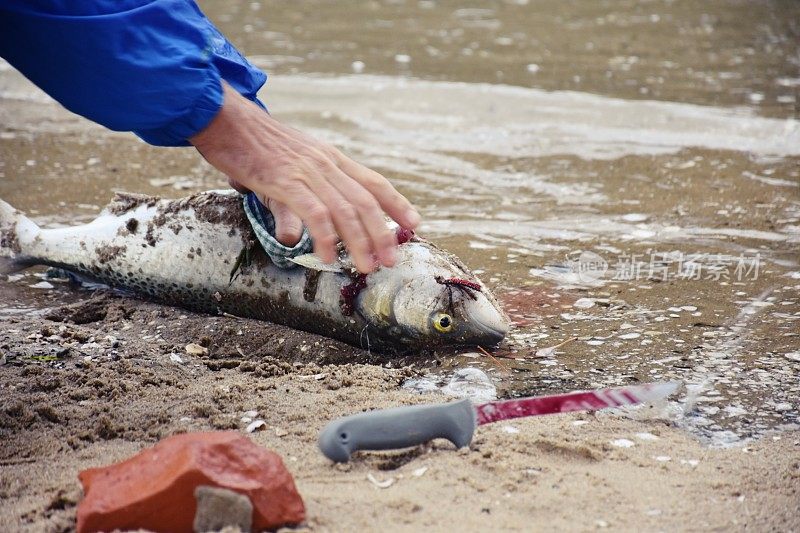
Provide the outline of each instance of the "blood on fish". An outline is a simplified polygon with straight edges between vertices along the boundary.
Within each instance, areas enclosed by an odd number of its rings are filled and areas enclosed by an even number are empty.
[[[415,236],[415,232],[413,230],[400,227],[396,228],[396,236],[398,244],[399,245],[403,244],[411,240]]]
[[[453,277],[445,279],[441,278],[437,278],[438,283],[451,286],[464,287],[477,291],[481,291],[481,285],[475,282],[460,278]]]
[[[352,278],[352,282],[346,285],[343,285],[340,290],[340,307],[343,314],[350,317],[354,312],[355,308],[355,299],[362,290],[367,287],[366,279],[367,275],[359,273]]]

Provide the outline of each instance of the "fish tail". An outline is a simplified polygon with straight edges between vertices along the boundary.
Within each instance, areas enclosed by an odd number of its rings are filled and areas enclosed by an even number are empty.
[[[30,219],[7,203],[0,199],[0,274],[7,274],[27,268],[33,264],[33,260],[26,251],[25,243],[31,242],[41,229]]]

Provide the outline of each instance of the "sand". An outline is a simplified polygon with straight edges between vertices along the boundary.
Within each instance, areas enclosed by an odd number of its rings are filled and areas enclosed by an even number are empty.
[[[121,460],[169,435],[181,432],[230,429],[245,430],[245,412],[255,410],[267,426],[249,437],[283,456],[308,507],[306,528],[316,531],[369,530],[573,530],[797,530],[800,526],[800,432],[784,432],[738,448],[710,449],[664,419],[632,419],[617,413],[558,415],[479,427],[471,447],[459,450],[443,440],[401,452],[359,453],[347,465],[333,465],[315,448],[318,431],[332,418],[368,409],[447,400],[442,394],[420,395],[399,388],[403,380],[418,373],[413,359],[391,360],[320,337],[260,322],[226,317],[211,317],[103,292],[75,291],[73,304],[59,305],[59,295],[44,316],[7,316],[0,332],[2,407],[0,411],[0,520],[9,531],[66,531],[74,529],[76,506],[82,495],[77,475],[80,470]],[[25,294],[7,283],[2,288],[4,300],[20,304]],[[194,342],[209,352],[190,356],[184,347]]]

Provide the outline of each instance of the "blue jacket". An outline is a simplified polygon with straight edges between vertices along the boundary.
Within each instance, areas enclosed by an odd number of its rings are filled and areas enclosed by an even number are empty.
[[[266,80],[266,75],[249,63],[203,14],[193,0],[1,0],[0,5],[0,55],[32,81],[68,109],[114,130],[133,132],[150,144],[165,146],[188,145],[187,139],[204,128],[218,112],[222,102],[221,78],[244,95],[257,103],[256,93]]]

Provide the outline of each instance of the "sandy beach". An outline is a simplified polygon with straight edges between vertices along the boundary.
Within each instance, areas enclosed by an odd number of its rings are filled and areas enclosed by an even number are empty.
[[[0,529],[11,531],[73,531],[81,495],[78,472],[119,461],[175,433],[233,429],[281,455],[308,507],[302,531],[800,531],[800,152],[797,3],[776,0],[755,3],[496,1],[466,7],[456,2],[203,2],[199,4],[251,61],[271,76],[259,96],[275,117],[338,147],[388,178],[419,209],[423,221],[418,233],[462,259],[498,298],[514,325],[491,359],[470,346],[391,357],[299,330],[232,316],[199,314],[132,295],[50,278],[42,266],[0,277]],[[0,197],[46,228],[86,224],[121,190],[175,199],[228,184],[194,149],[156,149],[128,133],[111,132],[67,111],[0,60]],[[360,452],[346,465],[331,464],[317,449],[318,430],[334,418],[373,409],[453,400],[439,390],[455,371],[466,367],[484,371],[499,399],[671,380],[685,384],[676,396],[655,408],[530,418],[481,426],[469,448],[458,450],[444,440],[398,452]],[[588,281],[579,275],[587,257],[599,268]],[[437,391],[420,394],[407,381],[422,380]],[[251,420],[264,420],[263,431],[244,433]]]

